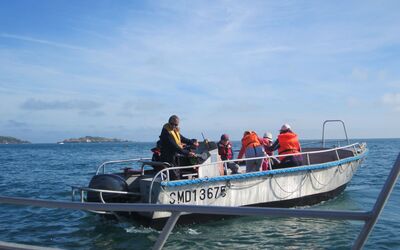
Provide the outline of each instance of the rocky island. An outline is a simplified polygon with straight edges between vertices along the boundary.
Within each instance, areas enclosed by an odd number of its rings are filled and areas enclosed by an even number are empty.
[[[128,140],[124,140],[113,138],[98,137],[90,136],[84,136],[86,137],[74,138],[66,139],[60,142],[58,142],[59,144],[68,143],[101,143],[118,142],[129,142]]]
[[[31,142],[27,141],[26,141],[18,139],[13,137],[7,136],[0,136],[0,144],[27,144]]]

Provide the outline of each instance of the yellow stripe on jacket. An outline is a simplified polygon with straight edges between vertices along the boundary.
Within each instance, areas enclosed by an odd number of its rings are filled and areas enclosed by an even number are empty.
[[[172,137],[178,146],[182,148],[182,146],[180,134],[179,129],[178,127],[174,128],[168,123],[164,125],[164,127],[169,133]]]

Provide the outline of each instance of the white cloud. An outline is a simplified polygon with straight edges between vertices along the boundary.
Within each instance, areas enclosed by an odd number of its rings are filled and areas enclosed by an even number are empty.
[[[389,87],[393,88],[400,89],[400,80],[395,80],[390,82],[386,85]]]
[[[354,80],[364,81],[368,80],[369,76],[369,74],[368,70],[359,68],[354,68],[352,71],[352,78],[356,79]]]
[[[89,100],[41,100],[30,98],[23,103],[21,104],[21,108],[25,110],[35,111],[50,110],[66,110],[75,109],[83,111],[93,110],[98,109],[101,105],[102,104]]]
[[[238,54],[245,55],[263,55],[271,53],[288,52],[295,50],[295,49],[289,46],[272,46],[270,47],[262,47],[249,50],[246,50],[238,52]]]
[[[400,93],[386,93],[382,98],[382,100],[383,104],[384,104],[391,107],[393,109],[400,112]]]
[[[63,43],[55,42],[47,40],[34,38],[26,36],[17,35],[13,34],[2,33],[1,35],[0,33],[0,37],[14,39],[23,41],[36,43],[40,44],[47,45],[64,48],[68,49],[79,50],[85,50],[89,51],[89,49],[78,46],[71,45]]]
[[[362,101],[358,98],[354,97],[348,97],[346,101],[347,101],[347,105],[351,108],[360,107],[362,105]]]

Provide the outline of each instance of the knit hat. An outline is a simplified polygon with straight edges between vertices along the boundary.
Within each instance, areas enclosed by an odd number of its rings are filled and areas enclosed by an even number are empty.
[[[223,134],[222,136],[221,134],[221,140],[229,140],[229,136],[227,134]]]

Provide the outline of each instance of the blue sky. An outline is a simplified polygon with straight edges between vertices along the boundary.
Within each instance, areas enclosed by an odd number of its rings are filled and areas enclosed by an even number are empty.
[[[362,138],[400,137],[400,28],[399,1],[140,1],[66,1],[2,0],[0,4],[0,135],[8,135],[36,142],[55,142],[68,138],[88,135],[114,137],[139,141],[155,141],[169,116],[175,114],[181,117],[181,131],[185,136],[201,138],[201,132],[211,139],[218,139],[221,133],[229,133],[234,140],[239,140],[244,130],[254,130],[260,133],[271,131],[275,134],[283,123],[290,123],[302,139],[321,138],[321,124],[326,119],[343,119],[346,123],[350,137]],[[337,129],[332,126],[330,137],[342,136]]]

